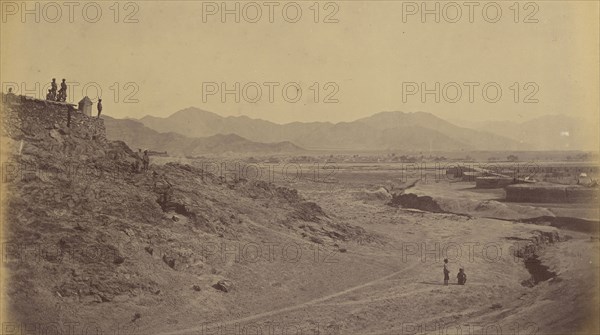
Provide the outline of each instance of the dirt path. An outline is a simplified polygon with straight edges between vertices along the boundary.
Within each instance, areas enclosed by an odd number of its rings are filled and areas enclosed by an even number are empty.
[[[388,275],[338,292],[316,299],[303,303],[275,310],[257,314],[246,317],[205,325],[183,329],[171,332],[159,333],[165,335],[185,334],[197,332],[203,329],[242,323],[253,321],[283,313],[289,312],[318,304],[325,301],[368,287],[392,278],[409,270],[416,265],[411,266],[413,267],[406,268],[392,273]]]

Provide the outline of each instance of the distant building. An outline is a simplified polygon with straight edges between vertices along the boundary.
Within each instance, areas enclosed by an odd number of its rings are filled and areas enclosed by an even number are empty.
[[[78,102],[78,110],[84,114],[88,116],[91,116],[92,114],[93,104],[91,100],[86,96]]]

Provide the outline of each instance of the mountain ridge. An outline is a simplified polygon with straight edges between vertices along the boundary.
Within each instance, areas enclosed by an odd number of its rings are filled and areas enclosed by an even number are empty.
[[[587,134],[593,134],[592,130],[583,130],[588,123],[562,114],[551,114],[520,122],[510,121],[490,121],[482,122],[470,127],[461,126],[427,112],[383,111],[351,121],[344,121],[336,123],[319,121],[309,122],[293,122],[281,124],[244,115],[238,116],[223,116],[195,107],[187,107],[166,117],[159,117],[147,115],[136,121],[157,133],[174,133],[190,138],[206,138],[220,134],[235,134],[251,142],[255,142],[259,152],[268,152],[270,147],[258,145],[279,143],[279,148],[272,148],[274,152],[306,150],[354,150],[369,151],[394,150],[415,152],[432,151],[458,151],[473,150],[484,151],[577,150],[594,149]],[[223,150],[227,150],[227,144],[223,142]],[[135,138],[129,141],[135,144]]]
[[[315,150],[371,150],[375,151],[385,149],[394,150],[417,151],[444,150],[452,151],[469,150],[505,150],[528,149],[527,146],[512,139],[493,133],[457,126],[430,113],[420,111],[416,112],[386,111],[352,121],[334,123],[328,122],[294,122],[283,124],[278,124],[270,121],[243,116],[232,116],[224,117],[212,112],[189,106],[166,117],[146,116],[138,120],[145,126],[159,132],[175,132],[190,137],[205,137],[225,133],[233,133],[251,141],[268,143],[288,141],[303,148]],[[422,133],[411,131],[411,127],[420,127]]]
[[[229,152],[234,153],[279,153],[300,152],[305,150],[288,141],[284,141],[273,143],[263,143],[252,141],[233,133],[223,134],[219,134],[203,137],[190,137],[174,132],[159,132],[146,126],[139,121],[130,119],[117,119],[107,116],[103,116],[106,126],[107,138],[114,140],[121,140],[129,144],[133,148],[143,148],[161,152],[165,151],[172,155],[195,156],[206,154],[223,153]]]
[[[598,143],[599,141],[597,132],[598,124],[589,120],[580,119],[560,114],[549,114],[518,122],[509,120],[503,121],[489,121],[480,123],[477,128],[484,129],[496,134],[502,134],[517,141],[530,144],[534,149],[551,150],[598,150]]]

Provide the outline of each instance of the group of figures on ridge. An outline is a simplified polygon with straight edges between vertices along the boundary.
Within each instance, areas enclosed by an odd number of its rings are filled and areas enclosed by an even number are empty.
[[[52,78],[51,87],[48,91],[46,96],[46,100],[53,101],[62,102],[66,102],[67,94],[67,89],[68,87],[66,83],[66,79],[63,78],[60,86],[60,90],[58,90],[58,86],[55,78]],[[98,113],[97,117],[99,118],[102,111],[102,99],[99,98],[97,105]]]
[[[58,90],[58,86],[55,78],[53,78],[51,83],[51,87],[48,91],[47,95],[46,96],[46,100],[54,101],[65,102],[67,97],[67,88],[66,79],[62,79],[61,85],[60,86],[60,90]]]

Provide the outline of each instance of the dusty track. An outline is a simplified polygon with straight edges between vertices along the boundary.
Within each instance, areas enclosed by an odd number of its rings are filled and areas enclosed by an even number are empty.
[[[218,326],[225,326],[239,323],[243,323],[253,321],[283,313],[292,311],[318,304],[333,298],[339,297],[352,292],[365,288],[392,278],[409,270],[416,265],[412,266],[402,270],[396,271],[386,276],[365,283],[360,285],[356,286],[316,299],[303,303],[267,312],[257,314],[242,318],[195,327],[169,332],[159,333],[163,335],[171,335],[193,333],[200,331],[204,328],[212,328]]]

